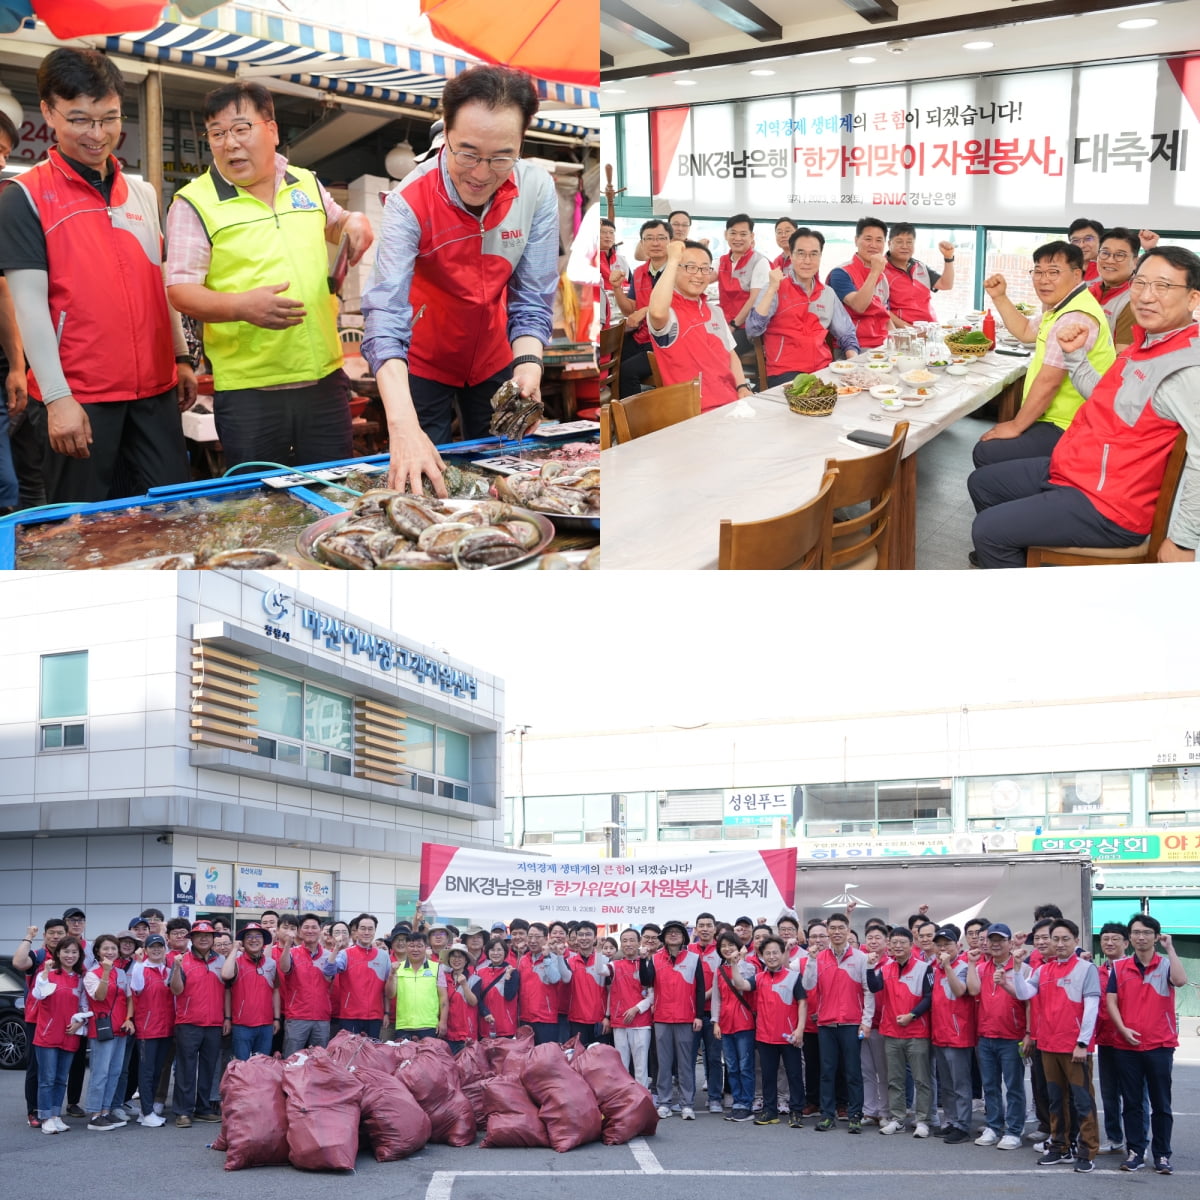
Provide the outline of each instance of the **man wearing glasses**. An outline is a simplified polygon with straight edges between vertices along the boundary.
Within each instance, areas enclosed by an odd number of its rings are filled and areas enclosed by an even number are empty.
[[[13,299],[25,352],[33,371],[29,393],[45,405],[51,451],[46,462],[49,501],[98,501],[188,479],[189,470],[179,413],[195,401],[195,382],[179,317],[171,312],[164,290],[157,198],[143,182],[126,176],[114,154],[121,141],[123,79],[113,64],[99,51],[59,48],[44,58],[37,73],[42,115],[58,142],[43,161],[24,173],[0,197],[0,259]]]
[[[645,320],[651,293],[667,264],[667,248],[673,239],[669,225],[661,219],[653,218],[641,224],[636,257],[645,259],[634,270],[627,282],[621,270],[610,274],[615,302],[625,318],[626,333],[630,336],[630,342],[623,351],[620,375],[620,396],[625,397],[638,394],[642,384],[651,374],[648,357],[652,347]]]
[[[1090,286],[1090,290],[1104,312],[1117,348],[1124,348],[1132,343],[1133,312],[1130,302],[1129,286],[1138,264],[1142,245],[1138,235],[1125,228],[1112,228],[1103,235],[1097,261],[1099,276]]]
[[[1002,462],[974,471],[967,483],[978,513],[972,532],[979,567],[1021,567],[1029,545],[1132,546],[1144,541],[1149,533],[1167,461],[1180,429],[1188,433],[1189,454],[1171,521],[1158,556],[1160,561],[1194,561],[1200,530],[1199,446],[1200,442],[1200,328],[1191,314],[1200,306],[1200,258],[1181,247],[1157,247],[1145,255],[1130,286],[1135,325],[1133,345],[1122,351],[1108,371],[1098,371],[1085,351],[1087,333],[1078,327],[1059,332],[1057,338],[1074,385],[1087,399],[1049,456]]]
[[[972,452],[975,467],[982,467],[1007,460],[1048,456],[1084,400],[1070,379],[1056,335],[1074,327],[1085,331],[1084,348],[1090,362],[1101,375],[1116,357],[1106,316],[1083,280],[1083,256],[1078,247],[1058,240],[1038,248],[1033,255],[1032,283],[1044,310],[1040,318],[1025,318],[1007,296],[1005,276],[998,274],[987,277],[983,285],[1010,333],[1025,343],[1037,343],[1025,375],[1021,406],[1013,420],[1000,423],[984,433]]]
[[[721,406],[750,393],[731,333],[720,308],[710,307],[704,293],[712,278],[711,253],[700,243],[672,241],[667,248],[665,265],[650,295],[647,322],[665,386],[700,379],[702,412]]]
[[[442,95],[446,144],[389,194],[370,287],[364,295],[365,333],[362,350],[376,375],[388,417],[391,452],[389,486],[421,491],[424,474],[440,495],[445,493],[436,445],[449,441],[455,406],[459,409],[462,437],[470,439],[488,435],[493,393],[510,379],[524,396],[540,397],[543,349],[551,335],[559,243],[558,208],[553,179],[543,168],[520,160],[522,141],[538,109],[537,93],[528,75],[501,67],[480,65],[449,80]]]
[[[349,384],[341,369],[343,359],[337,327],[337,296],[331,295],[326,246],[346,237],[351,265],[370,247],[374,235],[365,216],[339,208],[311,171],[292,165],[275,151],[279,138],[271,93],[259,83],[239,80],[208,92],[202,105],[205,135],[212,152],[213,166],[178,192],[168,215],[167,283],[170,300],[180,311],[204,323],[204,350],[214,375],[214,417],[227,464],[262,462],[310,464],[350,457],[353,452]]]
[[[1068,242],[1079,248],[1083,257],[1084,265],[1083,279],[1090,283],[1100,278],[1097,259],[1105,231],[1101,223],[1087,218],[1078,218],[1071,223],[1068,230]]]

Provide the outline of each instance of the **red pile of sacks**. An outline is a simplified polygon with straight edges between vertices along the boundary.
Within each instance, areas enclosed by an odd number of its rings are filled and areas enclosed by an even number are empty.
[[[560,1153],[599,1139],[612,1146],[656,1132],[657,1116],[651,1094],[628,1075],[615,1048],[598,1043],[582,1050],[574,1044],[533,1046],[532,1030],[523,1027],[516,1038],[467,1044],[455,1058],[445,1043],[431,1039],[383,1045],[357,1035],[338,1034],[326,1049],[308,1049],[283,1062],[263,1056],[229,1064],[222,1083],[223,1132],[213,1148],[226,1151],[226,1169],[287,1163],[305,1170],[352,1171],[361,1140],[381,1162],[407,1158],[430,1141],[455,1146],[473,1145],[479,1128],[486,1128],[482,1147],[551,1147]]]

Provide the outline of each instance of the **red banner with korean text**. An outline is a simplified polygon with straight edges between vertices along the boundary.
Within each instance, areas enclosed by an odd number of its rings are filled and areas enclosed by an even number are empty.
[[[468,914],[471,920],[484,926],[521,917],[527,920],[590,919],[599,924],[639,924],[675,919],[691,922],[700,911],[711,911],[719,921],[733,922],[738,916],[765,917],[771,922],[795,904],[796,848],[709,854],[701,853],[668,858],[591,860],[506,854],[424,842],[422,849],[420,895],[426,920],[440,912]]]

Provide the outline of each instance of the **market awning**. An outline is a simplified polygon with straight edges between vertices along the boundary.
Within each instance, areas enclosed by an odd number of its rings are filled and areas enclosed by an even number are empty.
[[[272,78],[345,96],[434,110],[447,80],[476,64],[470,60],[280,16],[269,15],[227,4],[190,23],[166,20],[148,32],[103,38],[104,47],[110,52],[259,78],[267,82]],[[538,95],[544,100],[581,108],[598,108],[597,91],[538,78]],[[534,130],[584,138],[589,131],[586,126],[556,121],[551,111],[534,119]]]

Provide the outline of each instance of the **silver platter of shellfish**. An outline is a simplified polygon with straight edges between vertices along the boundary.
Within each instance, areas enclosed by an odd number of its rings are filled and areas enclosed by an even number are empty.
[[[297,538],[297,554],[307,565],[342,570],[491,570],[515,568],[543,554],[555,536],[555,526],[547,516],[495,499],[436,500],[382,490],[364,493],[350,511],[325,517],[308,526]]]

